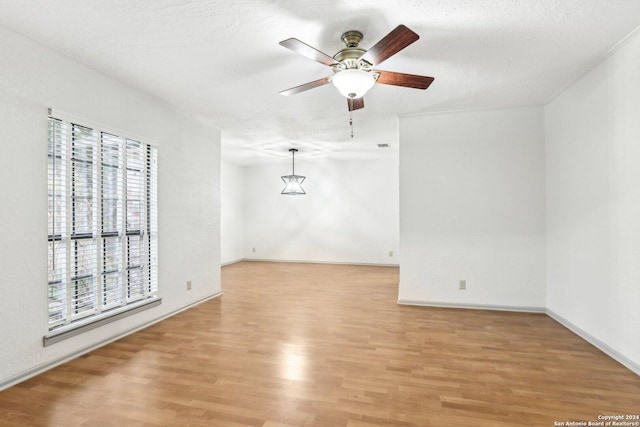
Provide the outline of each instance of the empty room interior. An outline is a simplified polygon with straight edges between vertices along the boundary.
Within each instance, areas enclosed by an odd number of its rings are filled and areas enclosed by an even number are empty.
[[[12,2],[0,0],[0,221],[0,426],[636,426],[640,423],[640,6],[638,0],[443,1],[238,1],[184,0]]]

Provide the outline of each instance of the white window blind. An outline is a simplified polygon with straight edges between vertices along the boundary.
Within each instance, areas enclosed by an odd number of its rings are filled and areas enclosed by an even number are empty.
[[[85,325],[93,320],[102,321],[110,315],[121,313],[129,308],[139,307],[141,301],[157,298],[157,149],[147,144],[90,126],[55,117],[49,115],[48,168],[48,281],[49,330],[53,331],[78,324]]]

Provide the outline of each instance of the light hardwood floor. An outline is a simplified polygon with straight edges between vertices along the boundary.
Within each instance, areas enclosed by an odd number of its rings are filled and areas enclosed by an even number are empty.
[[[640,378],[545,315],[535,314],[397,306],[398,268],[385,267],[245,262],[223,267],[223,295],[0,393],[0,426],[350,426],[552,426],[569,421],[598,421],[598,415],[640,414]]]

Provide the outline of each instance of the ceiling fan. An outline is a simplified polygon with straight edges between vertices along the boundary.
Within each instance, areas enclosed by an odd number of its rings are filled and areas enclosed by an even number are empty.
[[[309,58],[332,68],[335,75],[326,77],[282,91],[281,95],[288,96],[300,93],[327,84],[331,82],[347,99],[349,111],[364,108],[363,95],[376,83],[420,89],[427,89],[435,78],[431,77],[378,70],[373,68],[419,39],[419,35],[403,25],[399,25],[368,50],[363,49],[358,46],[364,35],[358,31],[346,31],[341,38],[346,46],[332,57],[314,48],[295,38],[290,38],[279,43],[280,45]]]

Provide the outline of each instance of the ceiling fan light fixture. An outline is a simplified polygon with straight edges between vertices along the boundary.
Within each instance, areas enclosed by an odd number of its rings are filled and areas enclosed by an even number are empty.
[[[337,72],[333,77],[332,80],[333,85],[338,89],[341,94],[347,98],[355,99],[363,97],[370,88],[375,84],[375,77],[370,73],[360,69],[348,69]]]

